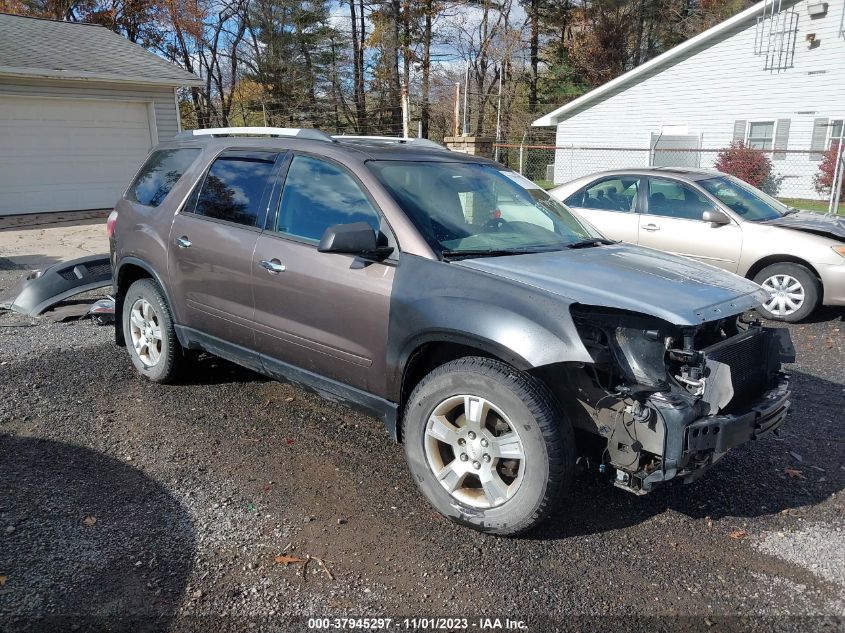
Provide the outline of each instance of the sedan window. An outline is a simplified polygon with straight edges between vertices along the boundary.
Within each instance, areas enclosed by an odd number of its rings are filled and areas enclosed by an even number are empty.
[[[572,205],[584,208],[626,212],[633,212],[636,207],[636,201],[640,183],[640,179],[636,177],[615,177],[601,180],[591,185],[577,194],[578,202]]]
[[[648,193],[648,214],[690,220],[701,220],[704,211],[713,210],[714,207],[706,197],[689,185],[671,179],[649,178]]]
[[[756,221],[765,221],[779,218],[788,212],[788,208],[784,205],[761,191],[731,176],[720,176],[699,181],[702,187],[745,220]]]

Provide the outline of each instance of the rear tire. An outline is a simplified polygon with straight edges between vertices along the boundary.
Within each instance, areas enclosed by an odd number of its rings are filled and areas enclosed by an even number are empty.
[[[556,510],[572,480],[574,461],[574,437],[571,424],[561,413],[547,387],[536,379],[501,362],[487,358],[469,357],[450,362],[434,370],[417,385],[407,403],[403,424],[406,458],[415,482],[434,508],[451,520],[479,531],[502,535],[513,535],[533,528]]]
[[[757,309],[761,315],[768,319],[792,323],[800,321],[807,317],[817,308],[821,295],[821,287],[815,276],[808,268],[799,264],[784,262],[770,265],[763,269],[754,277],[754,281],[764,287],[770,294],[770,299]]]
[[[170,310],[163,293],[157,283],[151,279],[142,279],[133,283],[125,294],[122,312],[122,323],[124,338],[132,361],[139,373],[154,382],[163,383],[173,382],[177,377],[184,359],[181,347],[177,339]]]

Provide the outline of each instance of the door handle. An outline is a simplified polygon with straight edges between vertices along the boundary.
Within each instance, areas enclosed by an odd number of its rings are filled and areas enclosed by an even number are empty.
[[[660,227],[652,223],[650,224],[640,226],[647,231],[653,232],[661,230],[660,229]]]
[[[183,249],[188,248],[192,245],[191,241],[185,236],[181,236],[174,241],[178,247]]]
[[[271,260],[261,260],[260,265],[264,268],[271,274],[277,274],[285,271],[286,267],[277,259],[273,259]]]

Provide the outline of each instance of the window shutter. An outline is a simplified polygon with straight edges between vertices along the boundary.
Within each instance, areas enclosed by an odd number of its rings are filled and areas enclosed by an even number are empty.
[[[773,156],[774,160],[786,160],[787,154],[783,152],[779,152],[776,150],[786,150],[788,147],[789,132],[791,123],[791,119],[777,119],[773,149],[775,150]]]
[[[823,157],[823,153],[826,148],[826,144],[828,131],[828,118],[816,118],[814,121],[813,131],[812,132],[810,160],[821,160]]]
[[[733,142],[745,142],[746,129],[747,125],[747,120],[736,120],[734,124],[733,137]]]

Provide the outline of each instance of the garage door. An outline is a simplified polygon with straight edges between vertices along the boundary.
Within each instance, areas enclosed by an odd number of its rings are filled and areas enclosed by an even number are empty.
[[[104,101],[0,96],[0,215],[37,212],[111,208],[118,199],[150,149],[151,143],[147,105],[139,102]]]

